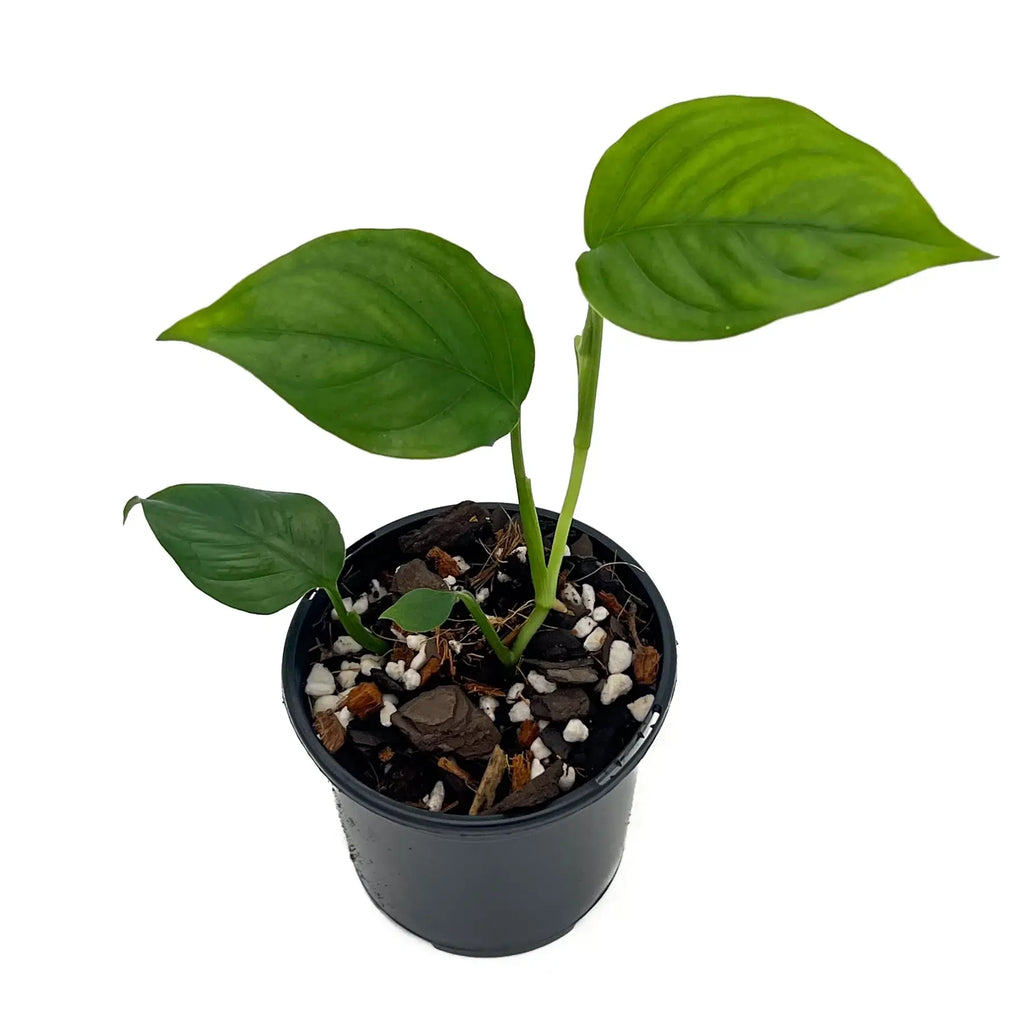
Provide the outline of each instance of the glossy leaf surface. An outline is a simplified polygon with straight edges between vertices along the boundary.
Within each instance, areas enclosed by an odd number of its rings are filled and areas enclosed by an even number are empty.
[[[454,592],[419,588],[410,591],[400,597],[381,617],[395,622],[406,631],[418,633],[432,630],[446,621],[450,614],[458,597]]]
[[[185,484],[166,488],[145,499],[134,496],[124,508],[125,519],[135,505],[140,505],[154,534],[188,579],[203,592],[229,606],[249,612],[269,614],[290,605],[308,591],[318,587],[335,587],[345,561],[345,544],[336,518],[317,500],[304,494],[264,491],[223,484]]]
[[[159,337],[184,340],[222,354],[254,374],[310,420],[356,446],[378,454],[415,458],[450,456],[494,441],[511,431],[530,386],[534,362],[533,340],[518,295],[509,284],[488,272],[467,251],[436,236],[415,230],[353,230],[316,238],[250,275],[210,306],[182,319]]]
[[[947,230],[905,174],[881,153],[840,130],[802,106],[776,99],[722,96],[675,104],[637,123],[603,155],[593,175],[585,206],[585,235],[590,248],[576,263],[582,288],[591,305],[609,320],[636,333],[673,340],[700,340],[740,334],[785,316],[824,306],[933,266],[991,257]]]

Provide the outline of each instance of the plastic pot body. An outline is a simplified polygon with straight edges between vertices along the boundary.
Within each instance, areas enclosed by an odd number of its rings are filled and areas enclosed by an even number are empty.
[[[331,783],[352,860],[362,884],[377,907],[402,926],[446,951],[473,956],[499,956],[528,951],[566,934],[600,898],[613,879],[622,855],[639,763],[664,720],[675,684],[675,637],[667,610],[653,583],[622,548],[578,520],[573,526],[590,537],[598,560],[613,564],[623,584],[652,610],[653,641],[662,653],[652,712],[630,745],[601,773],[537,811],[514,816],[450,817],[407,806],[380,794],[350,773],[341,759],[327,753],[315,733],[304,687],[315,630],[329,612],[327,595],[317,591],[299,604],[287,635],[283,666],[284,698],[290,718],[302,743]],[[402,561],[397,538],[445,509],[435,509],[395,522],[351,546],[344,579]],[[539,509],[543,526],[555,522],[555,514]],[[518,506],[505,502],[502,507],[513,513]]]

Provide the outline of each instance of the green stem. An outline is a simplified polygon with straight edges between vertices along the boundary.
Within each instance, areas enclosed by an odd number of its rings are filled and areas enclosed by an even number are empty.
[[[603,329],[603,317],[589,307],[583,331],[575,340],[578,379],[578,407],[573,459],[566,493],[554,534],[550,556],[541,586],[537,587],[534,609],[517,635],[512,650],[513,657],[517,662],[532,638],[543,623],[555,600],[558,580],[565,547],[580,492],[592,435],[600,364]]]
[[[338,616],[339,622],[347,634],[368,650],[380,654],[386,653],[392,646],[390,642],[370,632],[362,623],[356,614],[346,609],[337,587],[328,585],[323,588],[327,593]]]
[[[457,596],[466,607],[494,652],[506,667],[510,667],[516,663],[512,652],[502,641],[485,613],[472,595],[467,592],[460,591]]]
[[[513,463],[520,509],[520,517],[535,594],[539,594],[543,586],[546,565],[541,530],[532,492],[531,482],[525,471],[520,424],[518,421],[511,433],[511,446]]]

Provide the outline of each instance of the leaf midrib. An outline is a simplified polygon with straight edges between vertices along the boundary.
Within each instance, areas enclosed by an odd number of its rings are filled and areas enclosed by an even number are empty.
[[[382,349],[390,353],[401,352],[413,358],[444,367],[457,374],[467,377],[500,397],[514,409],[518,409],[519,405],[501,389],[477,376],[466,369],[448,361],[408,349],[403,346],[344,335],[327,334],[320,332],[291,329],[278,331],[268,330],[234,330],[227,328],[212,328],[209,333],[210,337],[222,336],[239,337],[264,337],[275,338],[284,335],[297,335],[329,342],[336,341],[344,341]]]
[[[226,523],[240,534],[260,544],[279,555],[288,563],[307,573],[319,586],[333,586],[335,581],[323,576],[313,567],[301,560],[295,558],[294,551],[275,538],[271,538],[253,532],[237,522],[227,520],[166,499],[157,499],[149,498],[142,501],[144,509],[147,503],[160,505],[170,509],[222,525]]]
[[[836,227],[805,222],[760,220],[739,218],[692,218],[671,222],[637,226],[617,231],[601,239],[590,251],[594,251],[602,245],[620,238],[641,234],[648,231],[663,230],[678,228],[715,226],[734,227],[761,227],[779,229],[795,229],[822,232],[832,234],[854,234],[907,242],[932,248],[947,248],[939,243],[928,242],[907,236],[897,235],[853,227]]]

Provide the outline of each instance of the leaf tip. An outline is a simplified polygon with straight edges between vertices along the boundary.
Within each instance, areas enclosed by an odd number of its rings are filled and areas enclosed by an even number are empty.
[[[129,499],[125,505],[123,511],[122,525],[125,523],[129,514],[134,507],[141,504],[143,500],[140,496],[136,495]]]

